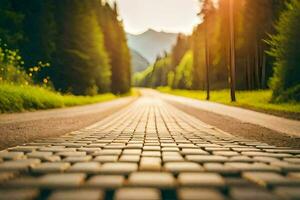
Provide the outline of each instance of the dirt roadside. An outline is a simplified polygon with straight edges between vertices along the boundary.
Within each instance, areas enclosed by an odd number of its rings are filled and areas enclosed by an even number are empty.
[[[40,138],[43,138],[59,136],[75,130],[81,129],[99,121],[119,110],[126,107],[136,100],[136,97],[127,97],[107,102],[91,105],[68,108],[24,113],[0,115],[0,150],[10,147],[33,141]]]
[[[271,145],[280,146],[300,148],[300,138],[295,137],[284,134],[273,130],[249,123],[245,123],[236,119],[227,116],[219,115],[214,113],[199,109],[195,109],[194,107],[179,103],[171,101],[166,100],[166,102],[183,111],[195,117],[208,124],[216,127],[220,129],[233,135],[240,136],[249,139],[253,139],[267,143]]]

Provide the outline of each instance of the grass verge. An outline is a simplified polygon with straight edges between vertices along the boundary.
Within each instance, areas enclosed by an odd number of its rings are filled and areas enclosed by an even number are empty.
[[[246,91],[238,91],[236,94],[237,102],[230,102],[230,94],[229,90],[220,90],[218,91],[211,91],[211,101],[228,105],[246,108],[279,116],[294,119],[300,120],[300,103],[272,103],[270,102],[272,91],[270,90]],[[156,89],[161,92],[179,96],[182,96],[202,100],[206,100],[206,92],[197,90],[174,90],[168,87],[160,87]]]
[[[63,95],[57,92],[44,88],[36,86],[24,86],[18,85],[0,84],[0,112],[2,113],[17,112],[37,110],[43,109],[60,108],[74,106],[96,103],[112,100],[118,98],[119,96],[110,93],[93,96],[81,96],[67,95]],[[133,90],[129,95],[135,95],[136,91]]]

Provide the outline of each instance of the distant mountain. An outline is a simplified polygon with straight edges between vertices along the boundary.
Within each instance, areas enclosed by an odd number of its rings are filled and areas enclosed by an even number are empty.
[[[132,73],[134,73],[142,71],[146,69],[149,65],[149,61],[140,54],[140,53],[133,49],[130,49],[132,66]]]
[[[151,63],[153,63],[158,55],[163,55],[164,52],[170,52],[172,46],[176,43],[177,35],[176,33],[172,33],[158,32],[154,30],[150,29],[149,30],[141,34],[136,35],[132,34],[127,34],[128,44],[131,49],[133,49],[138,52],[144,57]]]

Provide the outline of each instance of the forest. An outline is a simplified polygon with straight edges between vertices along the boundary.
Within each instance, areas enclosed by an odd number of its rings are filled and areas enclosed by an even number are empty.
[[[26,85],[39,85],[52,88],[59,92],[78,95],[95,95],[101,93],[111,92],[115,94],[123,94],[129,92],[131,85],[131,59],[122,22],[118,17],[117,9],[117,5],[112,6],[98,0],[91,0],[87,1],[77,0],[0,0],[0,83]]]
[[[157,57],[156,62],[144,71],[134,75],[133,79],[134,85],[138,86],[155,88],[161,86],[168,86],[174,89],[203,90],[217,90],[229,88],[234,84],[237,90],[251,90],[272,89],[272,102],[300,102],[300,58],[299,54],[300,40],[300,0],[294,0],[220,0],[216,3],[211,0],[204,0],[199,16],[204,21],[195,28],[192,35],[187,36],[182,34],[178,35],[177,42],[171,52],[162,57]],[[230,72],[233,61],[235,63],[234,76]],[[235,43],[232,48],[232,41]]]

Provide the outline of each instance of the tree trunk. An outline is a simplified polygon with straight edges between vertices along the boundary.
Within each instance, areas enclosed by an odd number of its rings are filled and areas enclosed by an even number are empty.
[[[266,57],[265,53],[263,53],[262,64],[262,71],[261,82],[261,86],[264,90],[266,87]]]
[[[236,101],[236,97],[235,93],[236,85],[235,87],[236,80],[235,61],[235,31],[234,24],[235,26],[234,19],[234,0],[230,0],[229,3],[229,9],[230,33],[230,79],[231,97],[231,101],[234,102]]]
[[[254,67],[254,71],[255,81],[255,85],[256,89],[259,88],[260,88],[259,73],[259,47],[257,42],[255,42],[255,45],[254,50],[255,48],[254,55],[254,62],[255,60]]]
[[[208,24],[208,19],[206,19],[205,24],[205,49],[206,71],[206,87],[207,95],[206,100],[210,100],[210,87],[209,72],[210,58],[209,53],[210,53],[208,41],[208,27],[207,22]]]

